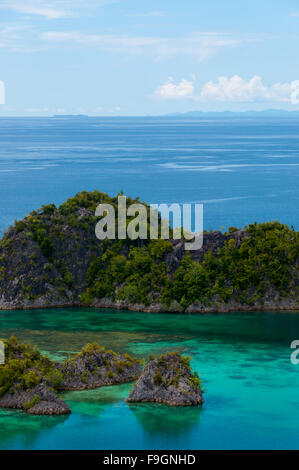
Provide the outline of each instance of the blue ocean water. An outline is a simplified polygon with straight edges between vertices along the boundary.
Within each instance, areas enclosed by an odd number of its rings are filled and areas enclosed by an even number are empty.
[[[298,227],[299,187],[299,118],[291,117],[272,118],[266,117],[222,117],[199,118],[161,117],[107,118],[0,118],[0,229],[6,229],[12,222],[44,204],[52,202],[59,204],[79,191],[98,189],[114,196],[122,189],[127,195],[136,196],[149,203],[179,203],[202,202],[204,206],[204,230],[233,226],[241,227],[249,223],[276,220]]]

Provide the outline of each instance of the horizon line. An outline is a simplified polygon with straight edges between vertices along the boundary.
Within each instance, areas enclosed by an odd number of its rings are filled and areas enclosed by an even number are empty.
[[[299,109],[295,110],[278,109],[272,108],[261,110],[231,111],[233,110],[215,111],[203,111],[199,110],[189,111],[175,112],[159,114],[122,114],[124,115],[116,114],[89,114],[75,113],[55,114],[33,115],[8,115],[0,114],[0,118],[70,118],[74,117],[79,118],[118,118],[141,117],[172,117],[188,115],[205,114],[205,115],[212,114],[221,114],[219,115],[228,114],[242,115],[249,114],[263,114],[267,113],[274,114],[299,114]]]

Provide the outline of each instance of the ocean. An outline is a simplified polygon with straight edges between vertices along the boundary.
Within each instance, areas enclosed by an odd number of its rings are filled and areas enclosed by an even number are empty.
[[[219,229],[231,226],[241,227],[255,221],[260,222],[275,220],[298,227],[299,187],[299,117],[250,117],[246,116],[192,118],[182,117],[140,117],[124,118],[112,117],[0,118],[0,230],[5,230],[16,219],[20,219],[43,204],[51,203],[60,204],[80,191],[97,189],[113,196],[122,190],[128,195],[150,203],[204,203],[204,230]]]

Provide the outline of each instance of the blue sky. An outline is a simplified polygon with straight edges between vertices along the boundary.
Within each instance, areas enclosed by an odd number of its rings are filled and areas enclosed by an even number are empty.
[[[93,115],[139,115],[200,110],[207,111],[263,109],[274,108],[294,110],[299,109],[299,0],[289,0],[160,0],[0,0],[0,115],[42,115],[83,113]]]

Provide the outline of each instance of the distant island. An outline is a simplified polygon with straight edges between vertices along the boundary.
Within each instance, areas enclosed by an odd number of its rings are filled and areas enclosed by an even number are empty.
[[[226,117],[299,117],[299,110],[289,110],[272,109],[268,109],[264,110],[234,111],[228,111],[230,110],[222,111],[203,111],[197,110],[186,112],[179,112],[167,114],[167,116],[172,117],[201,117],[206,116],[217,117],[221,116]]]
[[[98,191],[90,192],[83,191],[56,208],[54,204],[44,205],[40,210],[34,211],[11,227],[0,241],[0,309],[23,309],[68,306],[87,306],[99,308],[112,308],[151,312],[177,312],[196,313],[262,310],[299,310],[298,262],[299,258],[299,232],[278,222],[254,223],[243,229],[232,227],[225,233],[218,231],[204,233],[202,249],[188,252],[184,251],[184,240],[98,240],[95,235],[95,226],[98,219],[95,215],[95,209],[99,203],[109,203],[117,208],[117,196],[111,197]],[[138,198],[127,198],[127,204],[139,202]]]
[[[253,117],[262,118],[267,117],[271,118],[288,117],[299,117],[299,110],[290,110],[268,109],[257,111],[258,110],[240,111],[231,111],[227,110],[223,111],[204,111],[198,110],[183,112],[177,112],[158,115],[150,115],[138,116],[138,117],[151,118],[185,118],[220,117]],[[52,118],[59,119],[74,119],[97,118],[120,118],[124,119],[137,117],[133,115],[122,116],[112,115],[102,115],[70,114],[56,114],[51,116]]]
[[[87,118],[90,116],[83,114],[65,114],[67,115],[61,114],[57,114],[59,115],[54,115],[51,117],[56,118]]]

